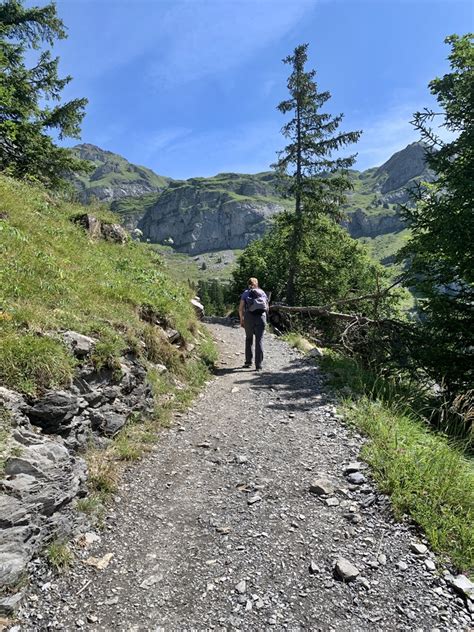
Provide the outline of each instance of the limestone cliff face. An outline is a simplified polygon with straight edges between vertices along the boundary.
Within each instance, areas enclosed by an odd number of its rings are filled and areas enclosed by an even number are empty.
[[[348,218],[343,223],[352,238],[367,237],[376,237],[376,236],[400,231],[405,228],[405,224],[403,220],[397,212],[393,212],[385,214],[369,215],[361,209],[358,209],[354,212],[348,214]]]
[[[94,197],[111,203],[111,209],[120,216],[122,223],[128,230],[141,229],[144,240],[171,245],[180,252],[198,254],[209,251],[244,248],[251,241],[262,236],[268,228],[272,216],[291,206],[291,201],[282,199],[275,173],[269,172],[251,175],[224,173],[211,178],[194,178],[184,181],[176,181],[159,176],[148,169],[130,163],[120,156],[91,145],[80,145],[74,149],[80,157],[93,162],[94,170],[89,176],[78,178],[75,183],[84,201]],[[344,209],[348,217],[344,223],[352,237],[374,237],[399,231],[405,228],[397,206],[409,202],[408,189],[420,180],[430,180],[432,175],[425,165],[426,149],[422,143],[413,143],[394,155],[380,167],[350,173],[355,188],[348,194],[348,202]]]
[[[396,153],[377,170],[376,174],[382,181],[380,189],[385,199],[390,202],[390,194],[395,192],[401,188],[407,186],[412,180],[424,177],[429,180],[429,173],[426,164],[426,148],[421,142],[416,142],[409,145],[404,149]]]
[[[283,206],[262,196],[267,190],[255,182],[240,182],[238,189],[242,194],[198,182],[188,181],[180,186],[171,186],[160,196],[155,205],[149,207],[144,216],[138,223],[138,227],[143,233],[143,238],[156,243],[166,243],[172,245],[177,251],[196,254],[213,250],[236,249],[244,248],[247,244],[263,235],[272,216],[283,210]]]

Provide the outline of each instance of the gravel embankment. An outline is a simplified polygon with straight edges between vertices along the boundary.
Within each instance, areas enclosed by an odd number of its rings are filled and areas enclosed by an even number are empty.
[[[186,415],[179,416],[170,430],[164,431],[155,451],[126,473],[98,541],[75,549],[78,559],[71,571],[58,578],[37,561],[36,583],[19,615],[18,629],[23,632],[55,629],[140,632],[151,630],[274,630],[401,631],[470,630],[474,620],[462,598],[455,595],[443,580],[443,566],[429,550],[416,553],[412,544],[423,542],[410,527],[394,522],[387,499],[375,490],[363,465],[356,465],[362,438],[338,419],[318,368],[305,361],[284,343],[267,334],[264,372],[243,369],[243,332],[239,328],[209,325],[221,348],[220,371]],[[103,558],[103,571],[85,563],[90,557]],[[340,572],[353,581],[343,581],[334,569],[339,557]]]

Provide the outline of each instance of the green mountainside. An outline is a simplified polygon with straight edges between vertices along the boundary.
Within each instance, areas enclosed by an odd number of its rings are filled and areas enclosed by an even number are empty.
[[[134,165],[121,156],[90,144],[81,144],[73,148],[74,153],[80,158],[92,162],[94,167],[92,173],[81,176],[77,176],[73,182],[79,193],[82,202],[87,202],[95,198],[99,200],[109,202],[116,199],[128,196],[136,198],[148,193],[160,191],[167,187],[171,179],[166,177],[155,174],[152,170],[142,166]]]

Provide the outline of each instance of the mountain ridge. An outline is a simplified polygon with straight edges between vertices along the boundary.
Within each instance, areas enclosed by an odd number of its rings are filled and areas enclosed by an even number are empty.
[[[291,200],[282,197],[276,174],[270,171],[255,174],[221,173],[211,177],[195,177],[184,180],[176,180],[155,174],[152,170],[129,163],[125,158],[89,144],[76,146],[75,150],[82,158],[94,160],[95,168],[92,176],[80,179],[79,195],[86,200],[95,197],[109,203],[112,210],[120,216],[123,223],[130,231],[138,227],[143,232],[143,239],[154,243],[170,245],[179,252],[195,254],[216,250],[243,248],[252,240],[262,236],[268,228],[274,215],[291,206]],[[421,142],[414,142],[394,154],[382,165],[362,171],[352,170],[350,174],[353,186],[344,209],[347,216],[343,224],[354,238],[373,238],[402,231],[406,226],[398,212],[398,205],[409,201],[408,189],[419,181],[432,178],[425,161],[426,148]]]

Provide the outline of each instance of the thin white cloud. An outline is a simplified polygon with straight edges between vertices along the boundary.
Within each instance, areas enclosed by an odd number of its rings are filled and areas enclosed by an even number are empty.
[[[154,60],[150,66],[150,75],[159,85],[184,83],[229,70],[248,60],[271,42],[279,39],[296,25],[315,5],[316,1],[284,2],[261,0],[247,0],[194,2],[188,1],[176,2],[175,8],[168,12],[160,27],[160,35],[167,42],[162,56]]]
[[[427,102],[421,104],[411,103],[393,107],[381,116],[366,122],[359,122],[358,126],[364,130],[360,140],[355,147],[358,154],[355,168],[362,170],[383,164],[387,160],[396,152],[413,142],[420,140],[420,134],[410,122],[413,118],[414,111],[422,111]],[[442,121],[434,120],[431,126],[442,140],[450,140],[453,136],[441,125]]]
[[[68,66],[73,61],[76,75],[86,78],[97,78],[108,72],[141,60],[142,72],[158,85],[183,83],[229,69],[252,57],[256,52],[292,29],[320,0],[301,0],[290,2],[279,0],[134,0],[133,3],[118,0],[97,2],[86,0],[58,0],[58,12],[69,27],[69,39],[57,46],[58,53]],[[90,16],[88,20],[83,19],[84,11]]]

